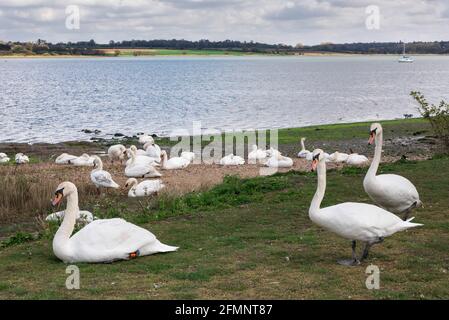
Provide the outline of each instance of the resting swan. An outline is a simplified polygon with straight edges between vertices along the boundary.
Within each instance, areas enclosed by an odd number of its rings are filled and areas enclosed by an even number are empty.
[[[128,197],[140,197],[149,196],[153,194],[157,194],[161,189],[165,187],[165,186],[160,179],[154,180],[145,180],[139,183],[138,183],[137,179],[133,178],[129,178],[131,179],[128,179],[125,185],[126,188],[130,186],[132,186],[131,187],[128,193]]]
[[[63,222],[56,233],[53,242],[53,252],[59,259],[66,263],[74,263],[81,262],[92,263],[111,262],[119,260],[127,260],[141,256],[150,255],[155,253],[177,251],[177,247],[170,246],[163,244],[149,231],[119,218],[95,220],[84,227],[72,236],[77,217],[79,213],[78,202],[78,192],[76,186],[70,182],[63,182],[57,188],[52,204],[57,205],[62,201],[63,197],[67,197],[67,205]]]
[[[154,143],[154,141],[153,137],[146,134],[142,134],[144,135],[140,135],[139,139],[139,143],[143,145],[147,143]]]
[[[70,160],[73,160],[77,158],[77,156],[72,155],[65,153],[63,153],[55,159],[55,163],[58,164],[68,164]]]
[[[301,145],[301,150],[298,154],[297,156],[300,158],[305,158],[309,157],[309,160],[312,153],[308,150],[306,150],[304,142],[305,142],[306,138],[304,137],[302,137],[300,141]],[[310,159],[309,161],[311,161]]]
[[[94,219],[93,215],[90,211],[79,210],[76,219],[77,222],[84,223],[86,224],[92,222]],[[47,216],[45,220],[48,221],[54,221],[58,222],[63,220],[65,215],[65,211],[60,211],[51,214]]]
[[[5,153],[0,153],[0,163],[7,163],[11,160],[10,159]]]
[[[349,155],[345,153],[340,153],[342,152],[335,151],[335,152],[329,155],[328,160],[332,162],[337,163],[346,162],[346,159],[347,161]]]
[[[186,159],[190,162],[192,162],[195,158],[195,153],[187,151],[183,151],[181,154],[181,158],[182,157]]]
[[[376,204],[396,214],[404,214],[404,220],[408,219],[409,215],[413,209],[422,205],[416,187],[407,179],[401,176],[394,174],[388,174],[376,175],[382,155],[383,133],[382,126],[378,123],[371,124],[369,144],[372,144],[375,140],[375,152],[373,160],[364,180],[363,184],[365,191]]]
[[[253,145],[252,147],[252,151],[248,153],[248,160],[252,162],[253,163],[258,160],[263,160],[267,158],[267,151],[265,150],[259,149],[257,145]]]
[[[309,216],[312,221],[318,225],[342,237],[352,241],[352,259],[338,262],[344,265],[358,265],[363,259],[367,258],[370,247],[375,244],[382,242],[384,238],[398,232],[409,228],[421,226],[421,224],[411,223],[410,220],[404,221],[392,213],[376,206],[370,204],[349,202],[339,204],[324,208],[319,208],[324,197],[326,188],[326,164],[322,149],[316,149],[313,153],[312,171],[317,169],[318,175],[318,183],[317,190],[314,196],[309,209]],[[360,259],[357,257],[355,249],[357,240],[365,243],[365,247]]]
[[[72,164],[75,166],[93,166],[93,158],[91,157],[87,154],[84,154],[72,160],[68,160],[69,165],[70,164]]]
[[[18,164],[24,164],[29,163],[29,157],[25,155],[22,153],[17,153],[15,156],[15,163]]]
[[[147,156],[153,158],[158,162],[162,161],[161,160],[161,149],[158,145],[153,142],[154,143],[149,144],[145,144],[146,148],[145,148]]]
[[[363,155],[359,155],[358,153],[354,153],[350,148],[351,154],[349,154],[346,160],[346,163],[352,166],[361,166],[367,164],[368,160],[368,158],[367,157]]]
[[[293,161],[291,158],[283,156],[280,153],[279,155],[270,157],[265,163],[265,166],[276,168],[289,168],[293,166]]]
[[[103,169],[103,165],[102,160],[97,155],[93,156],[94,160],[94,168],[91,172],[90,177],[91,175],[91,181],[93,182],[97,189],[98,193],[100,193],[100,187],[109,188],[119,188],[119,186],[112,178],[110,173],[104,170]]]
[[[158,166],[157,161],[156,159],[148,156],[146,154],[142,155],[138,155],[137,156],[136,151],[138,149],[130,147],[132,148],[127,149],[126,153],[129,158],[125,163],[128,167],[132,162],[136,163],[147,164],[154,166]]]
[[[231,154],[229,154],[221,159],[219,163],[224,166],[235,166],[242,165],[246,162],[245,161],[242,157]]]
[[[128,177],[140,178],[149,177],[158,177],[163,176],[154,168],[153,164],[154,162],[149,163],[144,161],[138,161],[138,159],[135,155],[132,150],[129,150],[129,154],[131,158],[127,163],[125,170],[125,175]],[[151,158],[141,156],[142,158],[146,158],[150,159]]]
[[[169,170],[173,170],[186,168],[190,163],[190,161],[185,158],[181,157],[173,157],[169,159],[165,150],[164,149],[161,153],[161,165],[162,169]]]

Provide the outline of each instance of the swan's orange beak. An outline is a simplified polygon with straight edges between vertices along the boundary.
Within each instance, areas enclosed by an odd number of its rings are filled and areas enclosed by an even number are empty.
[[[316,169],[318,164],[318,160],[316,159],[315,158],[312,162],[311,172],[312,171],[313,173]]]
[[[52,206],[54,206],[59,205],[63,197],[63,195],[59,193],[58,193],[52,201],[51,200]]]
[[[375,138],[375,134],[376,133],[372,132],[371,131],[369,139],[368,144],[371,145],[374,143]]]

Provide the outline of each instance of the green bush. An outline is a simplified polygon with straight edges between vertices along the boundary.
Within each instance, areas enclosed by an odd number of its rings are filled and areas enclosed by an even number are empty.
[[[419,110],[422,116],[426,119],[430,121],[433,130],[436,135],[449,147],[449,104],[442,100],[439,105],[429,104],[425,98],[424,95],[416,91],[412,91],[411,96],[419,103]]]

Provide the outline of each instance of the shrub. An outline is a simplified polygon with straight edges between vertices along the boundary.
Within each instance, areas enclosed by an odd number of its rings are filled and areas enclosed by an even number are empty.
[[[419,110],[421,114],[425,119],[429,120],[435,135],[439,137],[445,144],[445,145],[449,147],[449,104],[442,100],[439,105],[429,104],[425,98],[424,95],[416,91],[412,91],[411,96],[419,103]]]

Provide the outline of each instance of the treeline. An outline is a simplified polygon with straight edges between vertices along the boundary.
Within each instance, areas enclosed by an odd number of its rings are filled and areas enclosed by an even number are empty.
[[[116,42],[111,40],[108,44],[101,44],[97,43],[93,40],[88,41],[60,43],[51,43],[40,39],[35,42],[0,42],[0,54],[45,54],[68,55],[105,55],[104,49],[166,49],[189,50],[221,50],[247,52],[279,54],[301,54],[309,52],[316,52],[370,54],[401,54],[403,49],[402,42],[396,42],[350,43],[342,44],[324,43],[319,45],[309,46],[304,46],[300,44],[293,46],[281,44],[268,44],[250,41],[246,42],[228,40],[222,41],[214,41],[204,40],[194,41],[171,39],[173,40],[129,40]],[[406,49],[408,54],[449,54],[449,41],[433,42],[412,42],[406,44]]]

